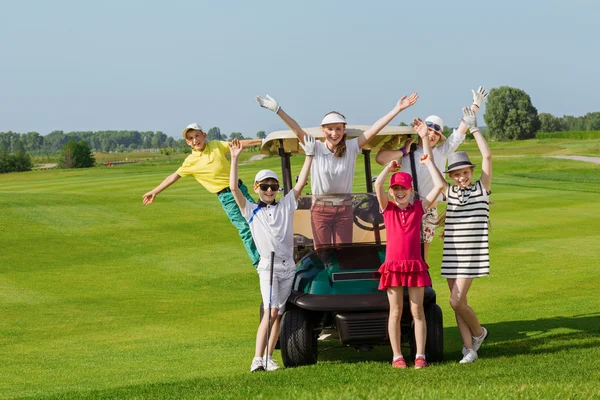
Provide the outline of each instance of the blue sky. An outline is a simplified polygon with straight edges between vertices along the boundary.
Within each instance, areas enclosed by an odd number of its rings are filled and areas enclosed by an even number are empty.
[[[37,132],[120,129],[161,131],[176,137],[188,123],[197,122],[206,129],[218,125],[224,133],[239,131],[251,137],[259,130],[271,131],[285,128],[278,118],[255,103],[254,96],[269,93],[303,126],[317,126],[325,113],[334,109],[345,114],[350,124],[370,124],[390,110],[400,96],[416,91],[420,93],[419,103],[396,118],[393,124],[437,113],[449,126],[456,126],[462,106],[471,104],[471,90],[482,84],[489,88],[507,85],[526,90],[538,111],[559,115],[579,115],[600,110],[600,86],[597,18],[600,14],[600,2],[591,0],[547,1],[367,1],[141,1],[136,0],[74,1],[20,1],[3,1],[0,17],[0,131]]]

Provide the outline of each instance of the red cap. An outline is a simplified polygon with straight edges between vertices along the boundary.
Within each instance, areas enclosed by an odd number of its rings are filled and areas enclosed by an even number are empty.
[[[412,179],[411,175],[405,172],[397,172],[391,176],[390,183],[390,187],[397,185],[403,186],[404,188],[408,189],[412,188]]]

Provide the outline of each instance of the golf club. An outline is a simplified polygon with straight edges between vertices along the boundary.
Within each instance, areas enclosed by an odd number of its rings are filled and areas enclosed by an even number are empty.
[[[270,321],[271,321],[272,296],[273,282],[274,258],[275,254],[272,250],[271,254],[270,273],[269,295],[268,314],[267,336],[266,347],[266,352],[265,371],[267,368],[268,359],[269,353],[269,345],[271,325]]]

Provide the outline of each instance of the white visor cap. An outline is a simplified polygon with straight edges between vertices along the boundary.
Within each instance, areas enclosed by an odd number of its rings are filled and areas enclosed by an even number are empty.
[[[275,179],[278,183],[279,181],[278,175],[273,171],[271,170],[263,169],[265,170],[261,170],[256,174],[255,179],[255,183],[263,181],[267,179]]]
[[[186,133],[190,130],[198,130],[204,132],[200,126],[196,123],[193,123],[189,125],[182,131],[182,134],[183,138],[187,140]]]
[[[328,113],[323,119],[321,123],[321,126],[328,124],[341,123],[345,124],[347,123],[345,118],[341,115],[336,113]]]

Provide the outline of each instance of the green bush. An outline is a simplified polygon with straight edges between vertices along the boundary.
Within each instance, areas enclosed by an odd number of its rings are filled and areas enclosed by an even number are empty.
[[[600,131],[564,131],[560,132],[540,132],[536,133],[536,139],[551,139],[555,138],[578,139],[596,139],[600,138]]]
[[[78,143],[72,138],[68,143],[63,146],[63,149],[59,158],[58,163],[59,168],[67,169],[74,168],[86,168],[93,167],[96,161],[87,143],[83,139]]]
[[[19,152],[15,154],[11,154],[6,151],[2,151],[4,152],[0,152],[0,173],[30,171],[32,168],[32,164],[31,157],[27,153],[23,152]]]

